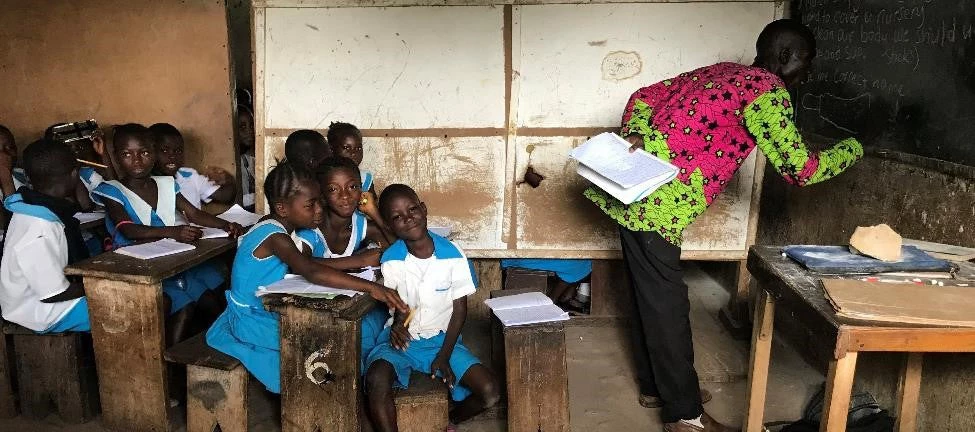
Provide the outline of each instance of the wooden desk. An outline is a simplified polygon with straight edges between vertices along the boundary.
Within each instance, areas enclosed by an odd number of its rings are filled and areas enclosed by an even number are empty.
[[[312,432],[317,430],[339,432],[359,432],[358,416],[359,406],[363,402],[359,395],[361,391],[361,318],[376,306],[376,300],[364,294],[351,298],[342,296],[332,300],[316,299],[290,295],[270,295],[263,297],[265,308],[280,314],[281,414],[282,432]]]
[[[908,352],[898,384],[897,432],[916,431],[917,410],[922,368],[922,352],[975,352],[975,328],[939,328],[873,323],[838,317],[829,303],[819,280],[822,276],[811,273],[781,254],[781,247],[755,246],[749,252],[748,269],[758,284],[759,296],[756,306],[753,332],[744,431],[759,432],[762,428],[775,310],[779,309],[831,343],[834,348],[829,364],[823,418],[820,430],[831,432],[845,430],[858,352]]]
[[[237,240],[225,239],[198,240],[194,251],[151,260],[142,260],[121,255],[112,252],[103,254],[67,267],[65,274],[84,276],[86,295],[88,299],[102,410],[102,422],[110,429],[124,431],[165,431],[171,429],[168,405],[166,366],[163,355],[165,348],[165,323],[162,281],[233,249]]]

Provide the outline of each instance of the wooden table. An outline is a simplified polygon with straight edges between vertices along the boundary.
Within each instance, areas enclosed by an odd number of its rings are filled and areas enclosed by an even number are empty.
[[[917,430],[917,410],[922,368],[922,355],[926,352],[975,352],[975,328],[939,328],[864,322],[837,316],[829,303],[819,280],[822,276],[809,272],[791,260],[782,256],[781,247],[757,246],[749,250],[748,269],[758,283],[759,295],[755,311],[745,418],[745,432],[758,432],[762,430],[774,319],[777,308],[829,342],[834,349],[829,363],[823,417],[820,430],[829,432],[845,430],[858,352],[907,352],[898,386],[897,431],[904,432]]]
[[[165,322],[162,281],[233,249],[237,240],[225,239],[198,240],[196,250],[151,260],[142,260],[125,256],[112,252],[103,254],[67,267],[65,274],[83,276],[89,307],[102,410],[102,422],[110,429],[124,431],[165,431],[171,429],[168,402],[166,364],[163,356],[165,348]]]
[[[311,432],[319,430],[337,432],[359,432],[358,411],[362,401],[359,395],[361,391],[361,318],[376,306],[376,301],[367,295],[358,295],[353,298],[342,296],[332,300],[309,298],[291,295],[266,295],[263,300],[266,309],[280,314],[281,412],[282,432]]]

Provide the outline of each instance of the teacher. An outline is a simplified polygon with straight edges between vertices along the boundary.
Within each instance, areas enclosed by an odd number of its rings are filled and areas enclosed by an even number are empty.
[[[770,23],[758,36],[754,65],[722,63],[704,67],[638,90],[629,100],[623,116],[622,134],[636,148],[641,148],[679,168],[678,177],[640,201],[626,205],[594,186],[586,190],[584,195],[618,223],[623,254],[634,289],[638,311],[633,327],[634,346],[642,406],[661,407],[666,432],[733,431],[710,417],[703,410],[692,345],[688,294],[680,262],[682,231],[708,208],[757,145],[775,169],[790,183],[804,187],[833,177],[863,157],[861,143],[849,137],[824,152],[808,151],[794,123],[794,108],[788,89],[804,80],[817,50],[814,35],[807,27],[795,20],[780,20]]]

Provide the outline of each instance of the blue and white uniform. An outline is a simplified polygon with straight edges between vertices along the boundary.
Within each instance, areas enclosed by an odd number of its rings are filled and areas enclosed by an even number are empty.
[[[79,171],[79,176],[83,185],[84,185],[89,192],[89,196],[94,203],[99,205],[103,205],[99,197],[94,192],[98,185],[104,182],[104,178],[93,168],[89,167],[81,167]]]
[[[352,231],[349,241],[342,253],[336,253],[330,248],[324,235],[319,228],[298,230],[298,236],[311,247],[312,255],[317,258],[338,258],[350,256],[359,249],[366,238],[367,230],[367,216],[356,210],[352,218]],[[389,315],[387,306],[380,304],[362,318],[361,325],[361,359],[364,372],[366,365],[365,361],[368,354],[376,345],[380,334]],[[375,272],[370,269],[364,272],[364,279],[372,281],[376,280]]]
[[[253,252],[271,236],[277,234],[288,234],[300,250],[303,243],[296,235],[289,235],[286,229],[277,220],[269,219],[258,223],[239,239],[231,279],[231,289],[226,294],[228,307],[217,319],[206,334],[207,343],[215,349],[236,358],[271,392],[280,393],[280,343],[278,314],[265,310],[261,301],[255,294],[259,288],[282,280],[288,272],[288,266],[277,255],[258,259]]]
[[[102,200],[110,200],[118,203],[124,207],[128,216],[134,223],[149,226],[159,227],[176,225],[176,195],[179,190],[173,177],[163,176],[153,176],[157,189],[157,203],[155,209],[135,193],[116,180],[102,182],[94,191]],[[163,290],[170,298],[172,303],[171,312],[179,311],[189,303],[198,300],[206,290],[217,288],[224,282],[224,276],[213,264],[204,263],[163,282]],[[116,223],[106,216],[106,227],[113,240],[113,247],[118,248],[134,243],[116,229]]]
[[[372,172],[360,170],[361,177],[362,181],[362,185],[361,190],[365,192],[370,190],[373,186],[374,177]]]
[[[4,201],[4,205],[12,214],[8,228],[0,268],[0,308],[4,319],[38,332],[46,333],[71,331],[88,332],[90,328],[87,300],[83,297],[62,302],[46,303],[41,300],[60,294],[69,288],[70,283],[64,274],[64,269],[68,264],[69,253],[63,223],[52,211],[45,207],[25,203],[20,194],[13,194]]]
[[[431,232],[434,244],[434,254],[429,258],[421,259],[410,254],[404,241],[399,239],[383,254],[381,268],[385,285],[397,291],[402,299],[415,312],[408,329],[412,339],[405,351],[394,349],[389,341],[391,318],[381,336],[379,343],[368,356],[368,364],[381,360],[389,362],[397,374],[397,387],[406,388],[412,371],[429,372],[434,359],[443,345],[447,330],[453,311],[453,301],[475,293],[476,287],[473,273],[467,258],[456,244]],[[459,401],[466,399],[471,391],[458,383],[470,367],[481,362],[463,344],[463,339],[460,335],[448,362],[458,381],[451,391],[452,400]]]

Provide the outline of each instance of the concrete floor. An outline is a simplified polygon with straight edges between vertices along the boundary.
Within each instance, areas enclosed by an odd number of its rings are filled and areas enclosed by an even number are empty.
[[[662,431],[658,410],[643,409],[637,402],[638,391],[630,355],[628,327],[600,326],[570,326],[567,330],[567,360],[569,383],[571,426],[573,431]],[[692,303],[692,325],[694,330],[699,368],[718,364],[736,373],[720,375],[699,371],[702,377],[726,382],[703,382],[702,386],[712,392],[714,399],[704,407],[716,419],[732,425],[741,425],[746,387],[743,367],[747,364],[748,342],[733,342],[716,319],[718,309],[729,300],[727,291],[708,275],[693,265],[688,265],[687,282],[690,288]],[[804,406],[823,380],[823,374],[806,364],[793,349],[776,343],[773,348],[765,421],[769,422],[798,419]],[[65,425],[53,416],[41,421],[30,421],[21,417],[10,420],[0,420],[0,431],[30,431],[47,432],[62,431],[95,432],[104,431],[97,420],[83,425]],[[256,389],[252,389],[251,431],[278,431],[270,403]],[[504,418],[485,418],[465,423],[458,429],[465,432],[500,432],[506,430]],[[703,349],[718,350],[722,353],[702,352]],[[702,365],[701,358],[708,358],[709,363]],[[731,379],[718,379],[714,376],[725,376]]]

